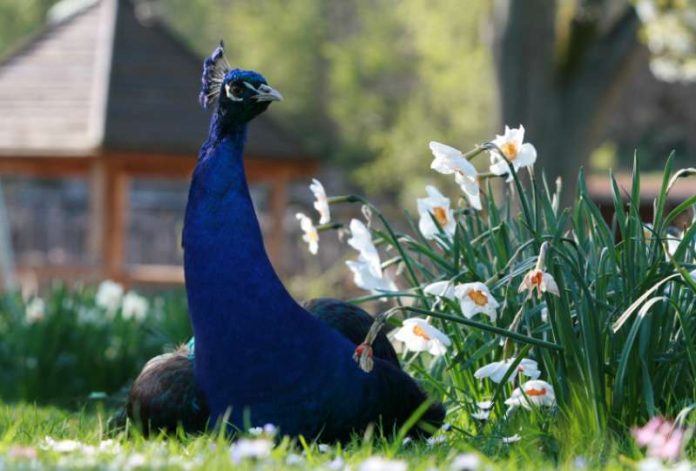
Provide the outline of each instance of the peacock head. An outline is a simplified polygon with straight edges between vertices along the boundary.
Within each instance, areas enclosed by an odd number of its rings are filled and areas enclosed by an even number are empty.
[[[272,101],[280,101],[284,98],[280,93],[268,85],[266,79],[257,72],[231,68],[224,55],[224,46],[223,41],[204,62],[201,91],[199,95],[199,101],[203,107],[207,108],[217,103],[217,110],[229,124],[238,125],[246,123],[267,109]]]

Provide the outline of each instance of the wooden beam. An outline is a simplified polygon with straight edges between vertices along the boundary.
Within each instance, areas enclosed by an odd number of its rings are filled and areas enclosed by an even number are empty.
[[[95,158],[91,157],[16,157],[0,156],[0,174],[25,175],[40,178],[52,178],[78,176],[83,176],[88,174]]]

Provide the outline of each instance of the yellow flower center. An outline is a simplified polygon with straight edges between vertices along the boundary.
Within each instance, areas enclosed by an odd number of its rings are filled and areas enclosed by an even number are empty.
[[[318,242],[319,240],[319,236],[317,231],[316,230],[312,230],[308,232],[307,233],[307,237],[309,241],[314,242]]]
[[[486,294],[482,291],[480,290],[473,290],[468,293],[468,297],[476,304],[480,306],[485,306],[488,302],[488,298]]]
[[[431,340],[431,339],[425,331],[420,325],[415,325],[413,328],[413,334],[417,336],[422,338],[428,341]]]
[[[515,143],[511,142],[505,142],[501,147],[502,151],[509,160],[515,160],[519,151],[518,147]]]
[[[448,218],[447,211],[442,207],[439,206],[437,207],[432,208],[432,213],[434,217],[440,225],[442,227],[446,226],[448,222]]]
[[[537,389],[531,388],[525,391],[526,395],[530,397],[541,396],[545,396],[547,392],[545,388]]]

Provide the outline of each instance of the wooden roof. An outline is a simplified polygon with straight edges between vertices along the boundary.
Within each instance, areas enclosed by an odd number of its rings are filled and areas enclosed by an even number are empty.
[[[142,21],[130,0],[65,0],[58,4],[57,19],[0,64],[0,155],[92,156],[111,151],[128,151],[183,154],[195,153],[207,134],[209,115],[197,102],[202,62],[202,58],[192,53],[160,21]],[[304,159],[308,157],[296,140],[277,125],[269,114],[263,114],[250,127],[246,152],[249,156],[271,159]]]

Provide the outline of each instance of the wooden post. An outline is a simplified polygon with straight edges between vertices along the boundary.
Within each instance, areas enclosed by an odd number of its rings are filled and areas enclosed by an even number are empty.
[[[285,210],[287,206],[288,196],[288,182],[286,178],[282,177],[276,180],[271,180],[269,194],[269,209],[271,217],[271,230],[268,240],[268,248],[269,256],[277,271],[282,274],[285,269],[284,244],[285,240],[284,223]]]
[[[102,250],[105,276],[111,279],[122,282],[126,282],[125,264],[126,221],[128,208],[128,189],[129,179],[127,174],[114,162],[107,161],[105,167],[106,172],[104,190],[104,229]]]

